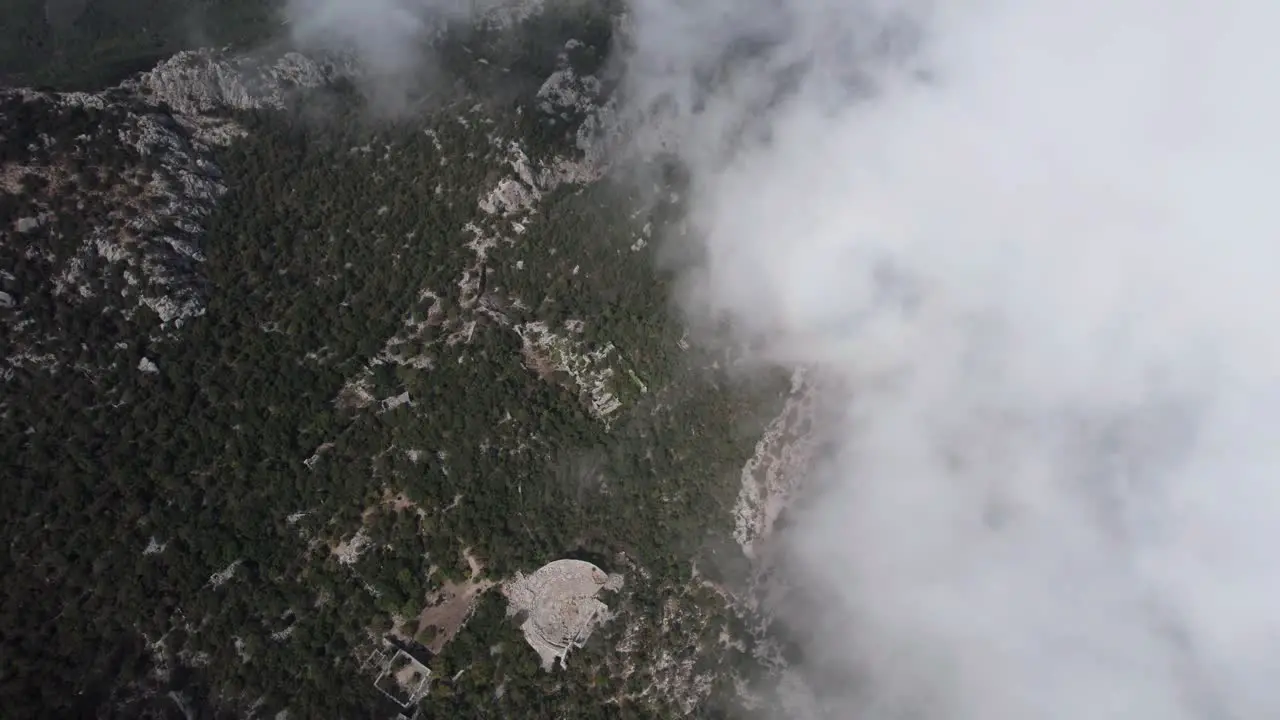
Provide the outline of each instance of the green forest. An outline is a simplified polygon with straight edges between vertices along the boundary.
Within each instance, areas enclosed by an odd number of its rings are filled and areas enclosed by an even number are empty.
[[[113,299],[125,280],[104,267],[91,297],[53,293],[49,277],[85,224],[111,224],[116,209],[63,213],[23,240],[0,245],[6,291],[19,298],[44,352],[66,361],[56,370],[20,365],[5,380],[0,426],[8,552],[0,554],[0,703],[6,717],[174,716],[177,696],[200,716],[391,717],[399,711],[377,691],[361,660],[444,583],[469,578],[468,554],[494,582],[562,557],[582,557],[628,577],[624,589],[603,598],[619,614],[559,671],[542,672],[496,588],[483,595],[467,625],[436,655],[410,630],[407,642],[434,674],[421,717],[665,718],[679,711],[646,689],[654,678],[626,665],[662,649],[707,669],[734,667],[751,674],[750,648],[721,651],[721,630],[745,637],[744,618],[691,573],[732,566],[737,548],[728,539],[739,473],[785,384],[747,388],[728,381],[725,358],[682,347],[683,326],[669,307],[670,280],[656,268],[653,247],[635,241],[679,220],[679,206],[641,203],[623,183],[563,184],[543,197],[519,234],[479,208],[478,199],[508,171],[508,142],[518,141],[534,164],[572,155],[571,127],[527,109],[534,80],[552,71],[571,30],[599,34],[579,62],[599,63],[609,27],[542,19],[518,42],[494,45],[522,62],[528,78],[478,104],[470,94],[410,118],[373,119],[352,87],[328,88],[285,112],[255,111],[232,116],[248,134],[212,154],[226,190],[197,237],[203,260],[187,271],[206,311],[175,330],[148,312],[122,316]],[[602,421],[581,383],[531,357],[518,329],[542,322],[586,353],[607,351],[611,388],[622,406]],[[29,196],[72,204],[95,188],[125,184],[152,160],[107,144],[65,184],[0,195],[0,213],[20,218]],[[120,97],[113,109],[89,112],[6,105],[6,115],[70,143],[84,129],[126,122],[129,113],[158,113]],[[480,289],[468,292],[458,280],[477,269],[473,230],[507,234],[479,264]],[[27,157],[29,136],[13,132],[4,139],[0,162]],[[353,563],[340,562],[334,548],[363,532],[369,548]],[[733,693],[724,685],[695,714],[715,718]],[[18,352],[31,333],[0,338],[5,357]],[[460,72],[474,92],[494,87],[490,77]],[[617,650],[629,632],[638,650]]]
[[[281,0],[0,0],[0,86],[44,86],[69,90],[94,90],[120,81],[130,74],[148,69],[179,50],[205,46],[250,47],[275,35],[280,27],[279,10]]]

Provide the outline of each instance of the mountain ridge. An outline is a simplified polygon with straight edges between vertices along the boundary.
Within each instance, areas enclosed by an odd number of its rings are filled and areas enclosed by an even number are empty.
[[[530,85],[518,110],[464,96],[430,107],[422,117],[367,121],[355,65],[292,53],[251,60],[210,50],[184,52],[101,94],[4,91],[4,113],[33,137],[4,137],[4,176],[56,175],[57,182],[14,179],[2,197],[17,212],[0,237],[7,293],[2,448],[21,478],[6,521],[16,534],[4,571],[16,579],[10,599],[0,604],[0,642],[20,662],[0,683],[13,706],[157,716],[172,712],[250,717],[345,714],[481,717],[540,708],[552,717],[695,715],[739,703],[772,677],[752,612],[704,575],[731,561],[713,538],[731,539],[738,480],[758,438],[735,428],[786,397],[788,384],[738,391],[722,380],[730,358],[687,346],[684,328],[668,313],[665,278],[654,277],[651,241],[679,220],[678,192],[659,203],[610,178],[608,145],[621,127],[595,76],[572,65],[582,41],[564,36],[531,66],[553,68]],[[632,579],[607,602],[615,619],[596,630],[559,674],[545,674],[491,587],[556,559],[583,555]],[[431,690],[413,707],[385,706],[372,659],[388,642],[431,671]],[[27,601],[53,582],[63,596],[63,613],[47,615]],[[453,596],[465,597],[462,627],[413,626],[409,618],[456,616]],[[87,208],[90,228],[60,227]],[[78,283],[57,284],[67,267],[81,267]]]

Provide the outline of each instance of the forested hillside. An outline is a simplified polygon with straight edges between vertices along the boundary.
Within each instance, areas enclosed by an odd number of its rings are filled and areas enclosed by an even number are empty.
[[[403,711],[381,693],[366,660],[389,641],[431,668],[431,689],[416,708],[422,717],[652,717],[714,713],[737,699],[732,680],[763,674],[744,615],[713,580],[736,561],[731,512],[743,466],[786,386],[745,388],[727,381],[728,358],[689,348],[654,261],[654,239],[679,218],[678,192],[656,205],[636,198],[585,153],[580,106],[566,106],[543,85],[547,77],[592,78],[609,46],[609,17],[548,14],[506,33],[471,35],[466,50],[515,68],[501,76],[474,60],[454,68],[466,92],[441,99],[409,117],[377,118],[349,83],[300,94],[287,110],[223,111],[244,135],[222,146],[201,144],[189,122],[138,96],[105,93],[101,109],[71,112],[63,101],[16,95],[4,100],[17,130],[3,135],[2,171],[15,176],[49,165],[42,134],[61,142],[73,181],[26,181],[0,190],[5,323],[3,357],[49,356],[52,362],[8,361],[0,410],[0,456],[5,464],[8,552],[0,554],[0,705],[8,716],[194,716],[391,717]],[[202,311],[173,324],[145,304],[124,310],[128,278],[99,276],[89,251],[92,294],[60,292],[51,278],[77,222],[108,227],[123,210],[104,203],[100,216],[77,213],[91,189],[135,172],[143,198],[154,175],[182,187],[181,172],[148,164],[148,152],[78,135],[116,119],[154,118],[189,145],[193,164],[220,188],[204,210],[187,219],[199,260],[181,267]],[[604,598],[614,615],[562,669],[545,673],[505,609],[498,583],[561,557],[581,557],[627,580]],[[19,224],[36,192],[46,193],[55,220]],[[576,96],[601,87],[585,81]]]
[[[280,27],[278,0],[5,0],[0,7],[0,85],[51,86],[60,89],[90,90],[120,81],[130,74],[147,69],[178,50],[195,47],[234,45],[245,48],[267,39]]]

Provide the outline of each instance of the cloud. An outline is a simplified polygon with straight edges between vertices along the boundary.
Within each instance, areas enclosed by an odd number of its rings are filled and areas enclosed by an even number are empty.
[[[284,8],[294,37],[304,44],[330,45],[356,48],[369,63],[381,70],[398,71],[413,66],[420,60],[422,47],[427,40],[431,21],[461,12],[466,4],[447,0],[288,0]]]
[[[349,52],[360,58],[363,86],[376,102],[391,107],[403,101],[407,93],[425,86],[434,80],[437,68],[430,53],[431,43],[439,38],[449,23],[468,19],[496,4],[491,0],[286,0],[284,11],[293,41],[303,49]]]
[[[858,680],[855,691],[834,697],[837,717],[942,720],[1172,720],[1280,718],[1280,576],[1272,556],[1280,541],[1280,326],[1270,315],[1280,296],[1280,141],[1279,46],[1270,39],[1280,8],[1264,0],[1182,1],[918,0],[631,0],[625,86],[629,110],[651,117],[636,147],[673,150],[691,171],[690,212],[699,261],[684,268],[684,309],[697,320],[726,319],[773,364],[806,365],[850,388],[841,419],[825,430],[839,439],[837,452],[812,480],[809,505],[790,524],[786,573],[824,609],[805,653]]]

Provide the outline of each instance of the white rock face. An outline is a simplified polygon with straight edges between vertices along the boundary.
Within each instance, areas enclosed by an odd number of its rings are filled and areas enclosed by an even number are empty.
[[[195,115],[226,109],[284,108],[287,93],[293,88],[314,88],[326,84],[342,73],[355,72],[351,67],[342,67],[332,62],[318,62],[295,52],[286,53],[273,62],[262,62],[249,57],[229,58],[210,48],[180,52],[148,71],[125,83],[124,87],[135,89],[157,102],[167,103],[174,112]]]
[[[0,165],[0,193],[19,199],[20,211],[0,222],[0,244],[17,244],[52,268],[45,291],[72,305],[93,302],[127,320],[157,317],[163,331],[175,330],[204,312],[205,292],[203,237],[208,218],[225,189],[221,172],[214,162],[213,145],[225,145],[245,134],[227,111],[284,108],[295,92],[356,73],[353,63],[340,59],[314,60],[294,52],[275,57],[234,57],[209,49],[180,53],[115,87],[98,93],[53,93],[26,89],[0,90],[8,108],[37,104],[45,114],[72,113],[87,109],[101,113],[101,119],[75,138],[46,134]],[[5,324],[22,352],[8,356],[9,365],[40,366],[52,371],[59,365],[55,356],[41,350],[57,334],[30,322],[25,310],[32,291],[20,296],[0,295]],[[104,146],[115,146],[111,161],[99,167],[83,167],[83,159]],[[68,194],[83,225],[67,228]],[[38,179],[40,191],[27,190],[31,179]],[[19,121],[5,112],[0,121]],[[83,178],[92,175],[97,181],[87,186]]]
[[[563,663],[572,648],[582,647],[596,626],[610,617],[608,607],[594,597],[600,590],[621,587],[622,576],[610,576],[594,565],[585,561],[564,559],[550,562],[527,577],[519,573],[501,589],[508,602],[508,615],[524,612],[529,615],[521,627],[527,641],[540,656],[544,670],[550,670],[558,659]]]
[[[98,121],[77,137],[43,134],[40,143],[10,150],[10,158],[0,165],[0,191],[20,208],[12,222],[0,222],[0,245],[22,248],[27,258],[39,258],[51,272],[41,278],[25,277],[25,291],[0,299],[5,313],[2,321],[16,351],[5,358],[10,365],[37,366],[54,372],[60,364],[56,354],[46,351],[59,345],[59,330],[34,320],[31,299],[51,295],[59,302],[95,313],[111,313],[126,321],[155,318],[163,330],[172,330],[204,312],[204,291],[202,238],[207,219],[225,188],[208,146],[193,137],[172,117],[118,89],[98,94],[0,90],[7,111],[0,115],[0,127],[19,120],[11,112],[25,105],[52,117],[92,109],[102,114]],[[85,165],[83,159],[110,145],[110,161]]]
[[[816,389],[803,370],[793,371],[791,393],[781,413],[767,426],[751,457],[744,466],[741,474],[742,486],[734,508],[735,531],[734,536],[748,558],[755,558],[756,544],[770,536],[775,521],[808,470],[817,447],[817,439],[807,430],[815,409]]]
[[[362,526],[353,537],[341,543],[333,550],[333,554],[338,558],[338,562],[345,565],[353,565],[359,558],[372,544],[372,540]]]
[[[569,374],[580,389],[589,395],[591,411],[597,418],[605,421],[623,405],[614,392],[615,370],[609,365],[616,354],[616,349],[611,343],[592,351],[582,340],[553,332],[544,322],[529,322],[514,327],[521,340],[526,362],[529,366],[556,369]],[[643,383],[636,377],[635,381],[643,388]]]
[[[544,112],[565,115],[571,110],[585,115],[595,112],[601,89],[600,81],[593,76],[578,76],[571,67],[566,67],[555,72],[544,81],[537,94],[540,109]]]
[[[228,57],[216,50],[200,49],[180,52],[149,71],[123,83],[122,87],[158,104],[163,103],[201,140],[213,144],[226,144],[243,134],[243,130],[227,119],[207,116],[227,110],[283,109],[292,91],[320,87],[339,77],[348,77],[357,74],[353,60],[341,59],[318,61],[296,52],[289,52],[273,60],[250,57]]]
[[[237,559],[231,563],[224,569],[211,575],[209,579],[209,584],[214,588],[218,588],[234,577],[239,566],[242,564],[243,560]]]
[[[25,234],[30,232],[39,227],[41,223],[40,218],[30,217],[25,217],[17,219],[15,226],[17,232]]]

